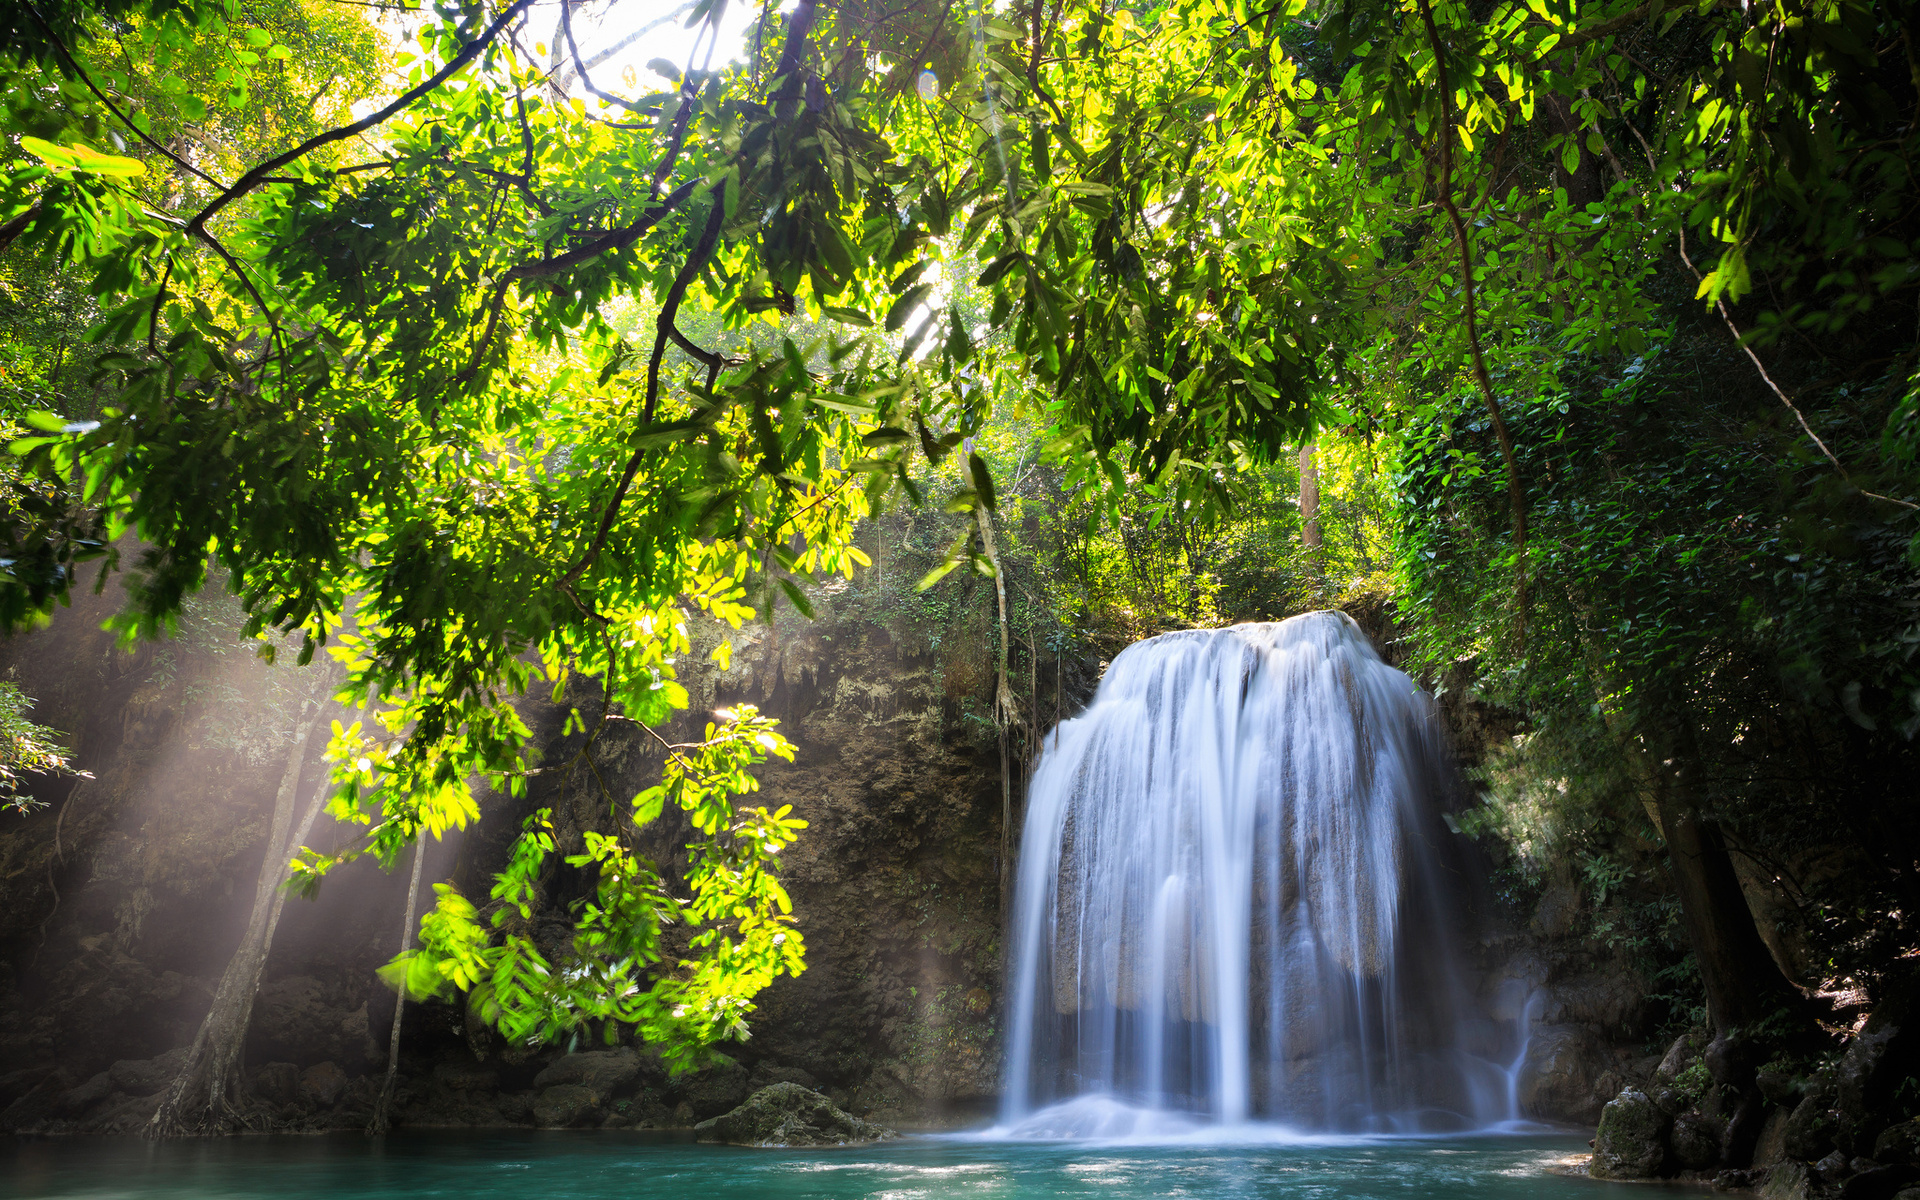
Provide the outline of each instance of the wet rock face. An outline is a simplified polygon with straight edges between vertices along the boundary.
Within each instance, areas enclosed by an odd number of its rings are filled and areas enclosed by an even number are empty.
[[[534,1124],[548,1128],[563,1128],[597,1123],[604,1118],[603,1097],[591,1087],[578,1084],[562,1084],[546,1088],[532,1106]]]
[[[1784,1151],[1790,1158],[1810,1160],[1819,1159],[1834,1150],[1834,1135],[1839,1131],[1840,1122],[1832,1107],[1834,1095],[1828,1090],[1819,1090],[1808,1095],[1797,1104],[1787,1121],[1784,1134]]]
[[[112,1064],[108,1073],[114,1088],[131,1096],[146,1096],[162,1091],[171,1083],[186,1060],[189,1047],[182,1046],[150,1060],[120,1060]]]
[[[1699,1171],[1715,1165],[1720,1160],[1724,1124],[1709,1116],[1695,1112],[1685,1112],[1675,1119],[1669,1135],[1669,1144],[1675,1163],[1683,1169]]]
[[[339,1066],[329,1061],[320,1063],[308,1068],[300,1074],[298,1094],[301,1101],[320,1109],[329,1109],[335,1106],[347,1091],[350,1081],[345,1071]]]
[[[794,1083],[777,1083],[752,1094],[741,1106],[721,1116],[703,1121],[694,1128],[700,1141],[759,1147],[835,1146],[868,1143],[898,1136],[894,1131],[852,1116],[834,1105],[828,1097]]]
[[[1628,1089],[1606,1105],[1601,1116],[1589,1172],[1596,1179],[1622,1180],[1655,1178],[1665,1173],[1668,1157],[1668,1136],[1672,1118],[1651,1098],[1638,1089]]]

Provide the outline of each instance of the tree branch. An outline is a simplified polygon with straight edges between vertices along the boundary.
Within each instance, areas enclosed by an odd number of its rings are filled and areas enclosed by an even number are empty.
[[[57,36],[51,26],[29,0],[22,0],[27,10],[69,70],[129,129],[141,140],[184,170],[215,187],[220,187],[218,181],[175,154],[135,124],[95,83]]]
[[[699,242],[673,283],[656,322],[657,337],[649,368],[642,424],[652,423],[657,405],[660,367],[679,307],[692,280],[704,266],[716,246],[724,219],[724,197],[715,194],[705,230]],[[563,574],[560,584],[568,587],[585,572],[605,546],[615,520],[645,455],[645,447],[639,447],[630,455],[612,497],[604,508],[596,534],[584,555]]]
[[[208,221],[228,204],[246,194],[280,168],[326,145],[355,136],[388,120],[440,86],[484,51],[506,27],[533,4],[535,0],[516,0],[478,37],[469,42],[436,73],[379,110],[360,120],[319,134],[296,147],[252,168],[233,185],[226,189],[188,222],[188,231],[199,234]]]
[[[1478,331],[1471,248],[1467,227],[1454,201],[1452,183],[1452,140],[1454,136],[1452,93],[1444,60],[1444,50],[1428,0],[1418,0],[1419,10],[1434,57],[1442,116],[1439,151],[1440,176],[1438,197],[1452,225],[1461,262],[1465,323],[1470,346],[1474,377],[1489,415],[1505,462],[1512,529],[1517,556],[1516,573],[1519,648],[1524,652],[1528,609],[1527,590],[1527,528],[1525,502],[1514,444],[1486,368]]]

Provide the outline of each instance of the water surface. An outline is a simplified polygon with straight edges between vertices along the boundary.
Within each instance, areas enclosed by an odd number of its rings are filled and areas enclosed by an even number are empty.
[[[56,1138],[0,1143],[0,1195],[26,1200],[50,1197],[133,1200],[451,1197],[460,1200],[602,1200],[612,1197],[693,1197],[697,1200],[1036,1199],[1043,1197],[1099,1197],[1121,1200],[1185,1196],[1224,1200],[1545,1200],[1595,1197],[1605,1185],[1551,1174],[1551,1167],[1587,1150],[1583,1136],[1487,1136],[1442,1140],[1210,1140],[1152,1144],[1133,1142],[1018,1142],[971,1136],[920,1136],[878,1146],[816,1151],[774,1151],[698,1145],[670,1134],[524,1131],[405,1131],[377,1139],[356,1135],[249,1137],[150,1144],[135,1138]],[[1634,1195],[1649,1200],[1659,1190],[1642,1187]]]

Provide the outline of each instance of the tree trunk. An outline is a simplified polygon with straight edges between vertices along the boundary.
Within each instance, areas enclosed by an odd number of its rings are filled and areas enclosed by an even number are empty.
[[[211,1006],[167,1095],[144,1131],[150,1137],[166,1137],[199,1132],[224,1132],[247,1122],[237,1103],[241,1095],[240,1060],[255,995],[286,895],[281,886],[288,877],[291,857],[306,839],[324,804],[324,789],[318,789],[296,825],[295,816],[311,733],[325,707],[319,699],[310,699],[302,703],[301,717],[276,796],[274,814],[247,928],[222,977]]]
[[[1309,441],[1302,444],[1299,450],[1299,502],[1302,525],[1302,546],[1310,551],[1318,551],[1322,545],[1322,535],[1319,518],[1320,476],[1315,457],[1315,442]]]
[[[390,1036],[389,1061],[383,1086],[368,1127],[370,1133],[384,1133],[390,1128],[389,1111],[397,1076],[398,1058],[401,1044],[402,1022],[407,991],[403,983],[397,990],[396,1005]],[[424,850],[422,842],[416,838],[399,952],[404,954],[412,945],[419,884],[421,879]]]
[[[1666,795],[1657,804],[1674,884],[1681,903],[1683,919],[1702,979],[1710,1018],[1716,1035],[1726,1036],[1755,1025],[1782,1010],[1803,1007],[1804,999],[1782,974],[1759,933],[1717,823]]]
[[[982,507],[975,510],[976,523],[981,533],[984,554],[993,567],[998,609],[999,644],[993,716],[999,735],[999,751],[1003,801],[1000,859],[1001,912],[1005,914],[1010,882],[1012,839],[1011,785],[1008,728],[1017,718],[1018,706],[1011,687],[1008,672],[1009,646],[1006,593],[1004,575],[994,539],[991,514]]]

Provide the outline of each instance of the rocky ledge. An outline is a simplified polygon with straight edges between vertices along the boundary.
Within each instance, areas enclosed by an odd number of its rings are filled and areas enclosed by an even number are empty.
[[[827,1096],[792,1082],[781,1082],[762,1088],[732,1112],[700,1122],[695,1128],[699,1141],[771,1148],[854,1145],[884,1140],[899,1136],[894,1130],[854,1117],[834,1105]]]

